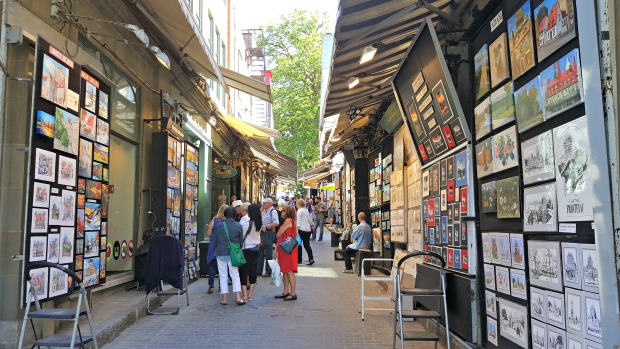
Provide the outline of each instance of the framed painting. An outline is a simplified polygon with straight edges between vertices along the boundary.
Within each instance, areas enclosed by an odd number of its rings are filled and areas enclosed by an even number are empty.
[[[492,262],[491,257],[491,251],[490,238],[489,233],[481,233],[482,244],[483,252],[483,259],[484,263],[490,263]]]
[[[532,319],[531,322],[531,327],[532,349],[547,349],[547,325],[539,321]]]
[[[487,317],[487,337],[488,341],[496,346],[498,345],[498,335],[497,320],[493,319],[494,318]]]
[[[467,185],[467,151],[463,151],[455,155],[455,187],[462,187]]]
[[[80,121],[78,117],[57,107],[55,113],[55,122],[54,141],[53,148],[74,155],[78,155],[78,147],[80,131]]]
[[[585,327],[585,338],[593,341],[600,342],[602,341],[602,320],[600,299],[598,294],[594,293],[587,292],[583,292],[584,311]]]
[[[439,114],[444,124],[448,123],[454,116],[453,110],[447,97],[445,88],[442,80],[439,80],[432,89],[433,95],[438,107]]]
[[[33,194],[32,207],[40,207],[45,208],[49,207],[50,203],[50,185],[45,183],[35,182],[33,184]]]
[[[489,237],[491,252],[491,262],[495,264],[499,264],[500,263],[499,252],[499,240],[498,233],[489,233]]]
[[[519,177],[518,176],[497,180],[497,218],[521,218],[520,201],[520,196]]]
[[[562,291],[563,284],[562,279],[562,272],[560,243],[551,241],[542,241],[530,240],[528,244],[529,276],[531,286],[542,287],[558,291]]]
[[[91,178],[92,174],[92,170],[91,165],[92,167],[93,151],[93,143],[89,141],[84,139],[80,139],[80,147],[78,161],[78,174],[80,177]]]
[[[494,159],[493,150],[494,150],[493,143],[493,137],[489,137],[484,140],[476,145],[476,160],[477,178],[482,178],[489,175],[494,173],[494,164],[493,157]]]
[[[566,332],[562,330],[560,330],[552,326],[547,326],[547,335],[548,347],[551,348],[563,348],[566,342]]]
[[[512,73],[512,78],[515,80],[535,66],[533,35],[533,27],[531,15],[531,9],[530,0],[528,0],[509,18],[507,22],[509,37],[510,53]]]
[[[523,234],[510,234],[511,246],[511,263],[514,268],[523,269],[525,268],[524,245]]]
[[[503,33],[489,46],[491,85],[491,87],[494,88],[510,77],[510,73],[508,65],[508,55],[507,38],[505,33]]]
[[[545,323],[547,322],[547,307],[546,292],[543,290],[534,287],[530,287],[530,307],[532,319],[533,318]]]
[[[523,348],[527,348],[529,340],[528,319],[527,308],[523,306],[504,299],[499,298],[499,310],[500,334],[505,338],[509,340]]]
[[[48,280],[49,270],[48,266],[43,268],[31,269],[30,272],[30,276],[36,297],[40,301],[48,298]],[[31,283],[27,283],[28,292],[30,292]]]
[[[515,109],[519,134],[543,122],[544,120],[544,95],[541,84],[541,80],[539,76],[537,76],[517,90],[514,95]]]
[[[496,294],[488,290],[485,290],[485,301],[486,311],[487,315],[493,317],[493,318],[497,318],[497,301]]]
[[[97,132],[96,127],[97,129],[97,119],[96,115],[90,112],[83,108],[80,115],[80,136],[92,141],[96,141]]]
[[[572,349],[586,349],[585,340],[582,335],[576,335],[572,333],[568,332],[567,333],[567,348]]]
[[[565,290],[565,303],[566,311],[565,309],[566,319],[566,330],[571,333],[583,336],[584,332],[584,321],[585,317],[583,313],[585,309],[583,298],[583,292],[581,291],[566,287]]]
[[[484,276],[485,286],[487,289],[495,291],[496,287],[495,282],[495,267],[492,265],[488,264],[484,264]]]
[[[506,266],[511,266],[511,257],[510,236],[508,233],[498,233],[498,237],[499,259],[499,263]]]
[[[41,83],[41,98],[45,99],[61,107],[65,108],[67,104],[67,98],[69,82],[69,68],[45,54],[43,56]]]
[[[475,127],[475,137],[477,141],[482,138],[491,132],[492,119],[491,118],[491,101],[490,97],[483,100],[476,106],[474,110],[475,120],[474,119]]]
[[[493,152],[494,172],[497,173],[507,169],[515,167],[519,165],[519,157],[517,143],[517,136],[516,127],[513,126],[493,136]]]
[[[582,280],[582,289],[586,291],[598,293],[599,291],[599,280],[598,271],[599,269],[597,256],[596,251],[596,246],[593,244],[580,244],[581,266],[582,270],[581,274]]]
[[[474,63],[476,84],[475,89],[476,99],[479,99],[483,96],[490,91],[490,79],[489,62],[489,58],[488,45],[484,44],[480,49],[474,56]]]
[[[582,279],[581,275],[582,271],[582,262],[580,256],[579,244],[561,242],[562,253],[563,273],[563,281],[565,286],[580,289],[582,288]]]
[[[496,129],[515,120],[515,108],[513,96],[513,82],[508,82],[491,94],[491,110],[492,128]]]
[[[60,262],[59,261],[60,249],[60,235],[58,234],[48,234],[47,258],[47,262],[56,263]]]
[[[553,144],[553,132],[549,130],[525,141],[521,142],[522,162],[522,173],[524,185],[530,184],[555,178],[555,164]]]
[[[524,223],[523,230],[526,232],[554,232],[558,231],[557,218],[556,191],[555,183],[551,183],[525,188],[524,191]]]
[[[497,202],[496,181],[492,181],[485,183],[481,184],[482,200],[482,213],[490,213],[497,212]]]
[[[510,274],[508,268],[499,266],[495,266],[496,275],[495,280],[496,278],[496,290],[503,293],[507,295],[511,295],[510,280]]]
[[[525,272],[524,270],[514,269],[510,269],[510,279],[511,295],[516,298],[527,299],[527,284]]]
[[[60,225],[65,226],[69,226],[73,227],[75,224],[75,218],[76,206],[77,200],[75,191],[66,190],[62,190],[61,203],[61,216]]]
[[[30,236],[30,252],[28,258],[28,262],[42,261],[46,261],[47,243],[47,236]]]
[[[544,0],[540,5],[535,8],[534,13],[536,35],[538,63],[541,62],[554,52],[576,37],[575,22],[575,7],[572,0]],[[556,16],[550,16],[546,14],[551,10]]]
[[[43,111],[39,110],[37,113],[36,130],[36,134],[38,134],[50,138],[54,138],[55,130],[55,116],[47,113]]]
[[[564,294],[551,291],[546,291],[547,309],[547,323],[548,323],[562,329],[566,328],[565,327],[565,309]]]
[[[58,184],[72,187],[76,186],[77,170],[77,164],[76,159],[63,156],[59,154],[58,161]]]
[[[541,72],[540,77],[544,95],[543,101],[544,105],[544,118],[547,120],[569,109],[583,101],[582,79],[580,67],[579,50],[575,48],[559,60]]]
[[[53,152],[38,148],[36,148],[34,170],[35,168],[35,179],[50,182],[55,182],[56,160],[56,154]]]

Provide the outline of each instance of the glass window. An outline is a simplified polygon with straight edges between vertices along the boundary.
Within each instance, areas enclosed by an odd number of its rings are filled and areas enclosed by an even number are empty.
[[[227,63],[226,59],[227,55],[226,51],[226,47],[223,41],[221,45],[221,50],[222,60],[221,65],[227,67]]]
[[[212,53],[213,51],[213,46],[214,38],[215,26],[213,17],[210,11],[209,12],[208,17],[209,15],[209,48]]]
[[[219,66],[221,63],[220,56],[221,58],[221,47],[219,44],[215,44],[217,45],[216,50],[217,48],[216,57],[216,61]],[[216,41],[214,42],[218,43],[222,40],[220,40],[220,35],[219,30],[216,30]]]
[[[193,0],[193,4],[191,10],[199,30],[202,34],[202,0]]]

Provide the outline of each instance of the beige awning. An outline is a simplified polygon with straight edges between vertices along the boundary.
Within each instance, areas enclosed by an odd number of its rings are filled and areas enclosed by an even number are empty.
[[[254,157],[269,165],[269,171],[279,176],[291,178],[296,178],[297,170],[297,162],[292,158],[276,150],[270,145],[264,144],[267,143],[257,139],[246,139],[245,141],[249,147]]]
[[[236,72],[221,66],[219,68],[228,86],[264,100],[272,104],[272,99],[270,86],[262,82]]]
[[[271,137],[276,138],[280,138],[281,136],[277,130],[265,127],[252,124],[241,120],[234,117],[230,115],[227,115],[222,118],[226,124],[243,136],[249,138],[264,139],[268,139]]]

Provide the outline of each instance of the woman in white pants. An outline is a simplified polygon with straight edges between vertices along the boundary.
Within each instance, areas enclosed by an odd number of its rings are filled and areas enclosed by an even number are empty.
[[[222,305],[227,305],[228,283],[228,277],[229,273],[232,280],[233,291],[236,295],[236,301],[237,305],[245,305],[246,303],[241,297],[241,285],[238,267],[232,267],[230,255],[229,242],[241,244],[243,238],[243,234],[241,225],[235,221],[237,214],[235,207],[228,207],[224,213],[226,220],[219,224],[211,239],[215,245],[215,254],[218,266],[220,287],[220,292],[223,296]]]

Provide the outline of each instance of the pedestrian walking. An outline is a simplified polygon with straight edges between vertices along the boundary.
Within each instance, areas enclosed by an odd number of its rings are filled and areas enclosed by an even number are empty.
[[[284,223],[280,228],[277,234],[278,243],[275,255],[283,275],[283,283],[284,289],[281,295],[274,296],[276,298],[280,298],[287,301],[297,300],[296,285],[296,281],[295,274],[298,270],[297,256],[299,246],[295,246],[290,253],[286,253],[280,245],[288,238],[296,239],[297,232],[296,215],[295,209],[290,206],[286,206],[283,211]]]
[[[308,257],[308,261],[307,265],[312,266],[315,262],[313,256],[313,252],[310,243],[312,220],[306,208],[305,202],[302,198],[297,201],[297,215],[296,213],[298,228],[298,233],[299,233],[305,250]],[[298,253],[298,263],[301,264],[302,262],[302,248],[303,247],[299,246]]]
[[[267,262],[269,260],[273,259],[273,250],[276,240],[276,231],[274,230],[279,224],[278,214],[276,210],[273,206],[273,200],[270,198],[266,198],[262,200],[262,223],[260,236],[261,242],[259,249],[257,274],[263,277],[271,277],[271,269]]]
[[[243,238],[243,234],[241,226],[235,219],[237,215],[237,210],[233,207],[228,207],[224,212],[225,219],[217,228],[214,234],[215,246],[215,254],[219,271],[220,293],[222,297],[221,305],[227,305],[228,285],[228,275],[230,274],[232,281],[233,291],[236,296],[236,301],[237,305],[242,305],[246,304],[241,297],[241,286],[238,267],[233,267],[231,261],[229,243],[235,243],[240,244]]]
[[[209,275],[208,280],[209,288],[207,293],[212,294],[214,290],[214,280],[215,276],[218,271],[218,267],[216,258],[215,253],[215,242],[213,234],[216,230],[220,223],[225,220],[224,211],[230,206],[226,205],[222,205],[218,210],[216,215],[212,219],[210,223],[208,228],[207,235],[210,239],[208,250],[207,265],[208,263],[208,271]]]
[[[328,212],[328,223],[331,227],[335,222],[336,224],[336,209],[335,209],[333,201],[331,201],[329,205]]]
[[[318,241],[322,241],[323,237],[324,229],[324,225],[327,212],[327,208],[325,206],[321,201],[321,197],[317,197],[315,200],[316,203],[314,207],[315,217],[314,231],[311,239],[316,240],[316,236],[320,228],[320,232],[319,236]]]
[[[260,236],[260,232],[262,225],[262,220],[260,212],[260,206],[255,204],[249,204],[245,203],[241,206],[243,215],[240,222],[244,235],[242,247],[246,263],[239,268],[242,291],[242,297],[244,301],[249,301],[253,300],[253,293],[256,285],[257,277],[257,261],[259,252]]]

